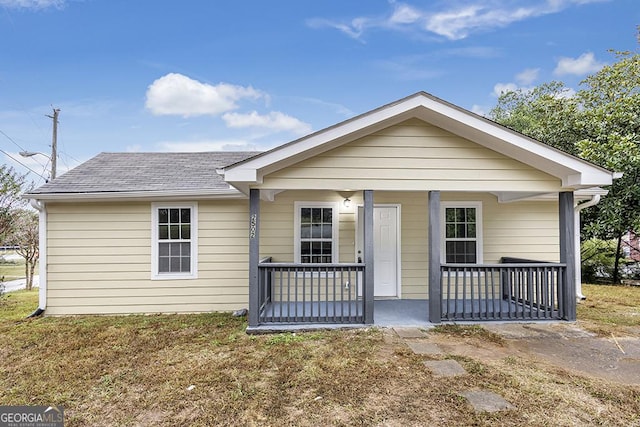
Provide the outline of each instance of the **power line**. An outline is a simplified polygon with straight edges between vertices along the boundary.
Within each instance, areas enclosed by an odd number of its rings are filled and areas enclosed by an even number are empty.
[[[54,168],[53,163],[49,157],[45,165],[36,159],[32,160],[42,167],[43,167],[43,172],[39,173],[26,165],[5,151],[0,149],[0,152],[4,153],[8,157],[26,168],[30,171],[38,175],[38,176],[46,181],[47,179],[44,175],[51,162],[52,169]],[[24,148],[6,133],[0,129],[0,133],[16,146],[22,151],[25,152],[29,151]],[[65,151],[59,151],[56,155],[66,155],[66,157],[71,159],[78,163],[82,163],[82,162],[69,154]],[[57,116],[55,107],[54,109],[54,116],[47,116],[53,119],[57,122],[57,120],[53,117]],[[68,163],[62,159],[65,164],[67,169],[69,169]]]
[[[19,148],[20,148],[21,151],[26,151],[23,147],[19,145],[16,141],[6,134],[4,131],[0,130],[0,134],[1,133],[10,141]]]
[[[59,143],[62,147],[63,148],[58,147],[58,157],[64,164],[67,170],[69,170],[70,169],[69,164],[69,159],[75,161],[77,165],[78,164],[82,163],[81,161],[76,158],[72,156],[67,152],[66,151],[66,147],[64,139],[62,139]],[[65,158],[66,155],[66,160]]]
[[[8,157],[37,175],[47,183],[47,179],[44,175],[47,169],[48,161],[46,165],[42,165],[39,161],[35,160],[34,161],[43,167],[43,171],[39,173],[19,160],[12,156],[12,155],[1,149],[0,148],[0,152],[4,153]],[[0,133],[3,135],[15,145],[23,151],[27,151],[25,149],[8,135],[4,131],[0,130]]]
[[[47,179],[43,174],[38,172],[34,170],[30,167],[20,161],[7,152],[2,149],[0,149],[0,153],[1,152],[14,161],[40,177],[46,180]]]

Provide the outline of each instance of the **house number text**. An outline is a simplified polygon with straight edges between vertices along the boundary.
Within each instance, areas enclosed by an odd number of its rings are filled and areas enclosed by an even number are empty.
[[[249,235],[250,239],[252,239],[256,237],[256,236],[257,214],[252,214],[250,218],[250,231]]]

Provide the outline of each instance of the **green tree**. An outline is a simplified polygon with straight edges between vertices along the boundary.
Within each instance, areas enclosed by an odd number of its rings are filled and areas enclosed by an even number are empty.
[[[640,54],[628,52],[616,52],[617,61],[613,64],[604,67],[598,72],[590,76],[581,84],[585,87],[576,94],[581,108],[577,124],[581,130],[582,137],[576,144],[579,154],[586,159],[614,171],[623,172],[622,178],[615,180],[609,190],[609,194],[592,210],[587,218],[586,230],[590,235],[604,239],[615,239],[617,243],[613,280],[619,282],[619,263],[622,256],[622,237],[629,230],[635,231],[640,230],[640,183],[639,179],[640,159]]]
[[[608,188],[609,194],[596,206],[583,212],[583,238],[615,239],[617,243],[613,281],[619,282],[619,264],[623,254],[621,248],[623,235],[630,230],[640,230],[640,103],[640,54],[631,52],[614,52],[617,61],[581,81],[581,88],[573,97],[561,82],[553,82],[542,85],[530,91],[521,90],[502,94],[497,105],[491,112],[491,118],[513,129],[611,170],[624,173],[623,177],[617,180]]]
[[[18,174],[10,167],[6,165],[0,165],[0,244],[4,244],[7,238],[11,233],[14,222],[13,210],[24,205],[24,201],[20,197],[26,180],[26,176]]]
[[[569,89],[562,82],[554,81],[540,85],[530,90],[521,90],[505,92],[499,97],[497,106],[492,109],[490,117],[494,120],[510,128],[572,154],[577,154],[576,142],[581,138],[576,124],[577,116],[577,104],[572,96],[573,91]]]

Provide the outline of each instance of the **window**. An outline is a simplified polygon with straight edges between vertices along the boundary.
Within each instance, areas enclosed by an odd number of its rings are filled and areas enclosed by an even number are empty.
[[[153,238],[152,257],[152,278],[157,279],[192,278],[197,277],[197,204],[175,204],[167,205],[153,204],[153,225],[152,234]]]
[[[442,257],[445,263],[467,263],[471,264],[482,263],[482,241],[481,237],[482,233],[481,203],[477,202],[443,202],[442,207],[443,249]]]
[[[295,202],[295,262],[300,263],[333,263],[338,262],[338,249],[337,245],[338,237],[338,207],[336,203],[311,202]]]

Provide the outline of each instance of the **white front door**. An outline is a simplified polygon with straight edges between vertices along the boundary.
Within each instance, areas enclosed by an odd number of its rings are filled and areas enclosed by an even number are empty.
[[[398,297],[398,236],[398,210],[397,206],[374,206],[374,296],[379,297]],[[358,207],[357,257],[364,260],[364,251],[363,224],[364,212],[363,207]]]

